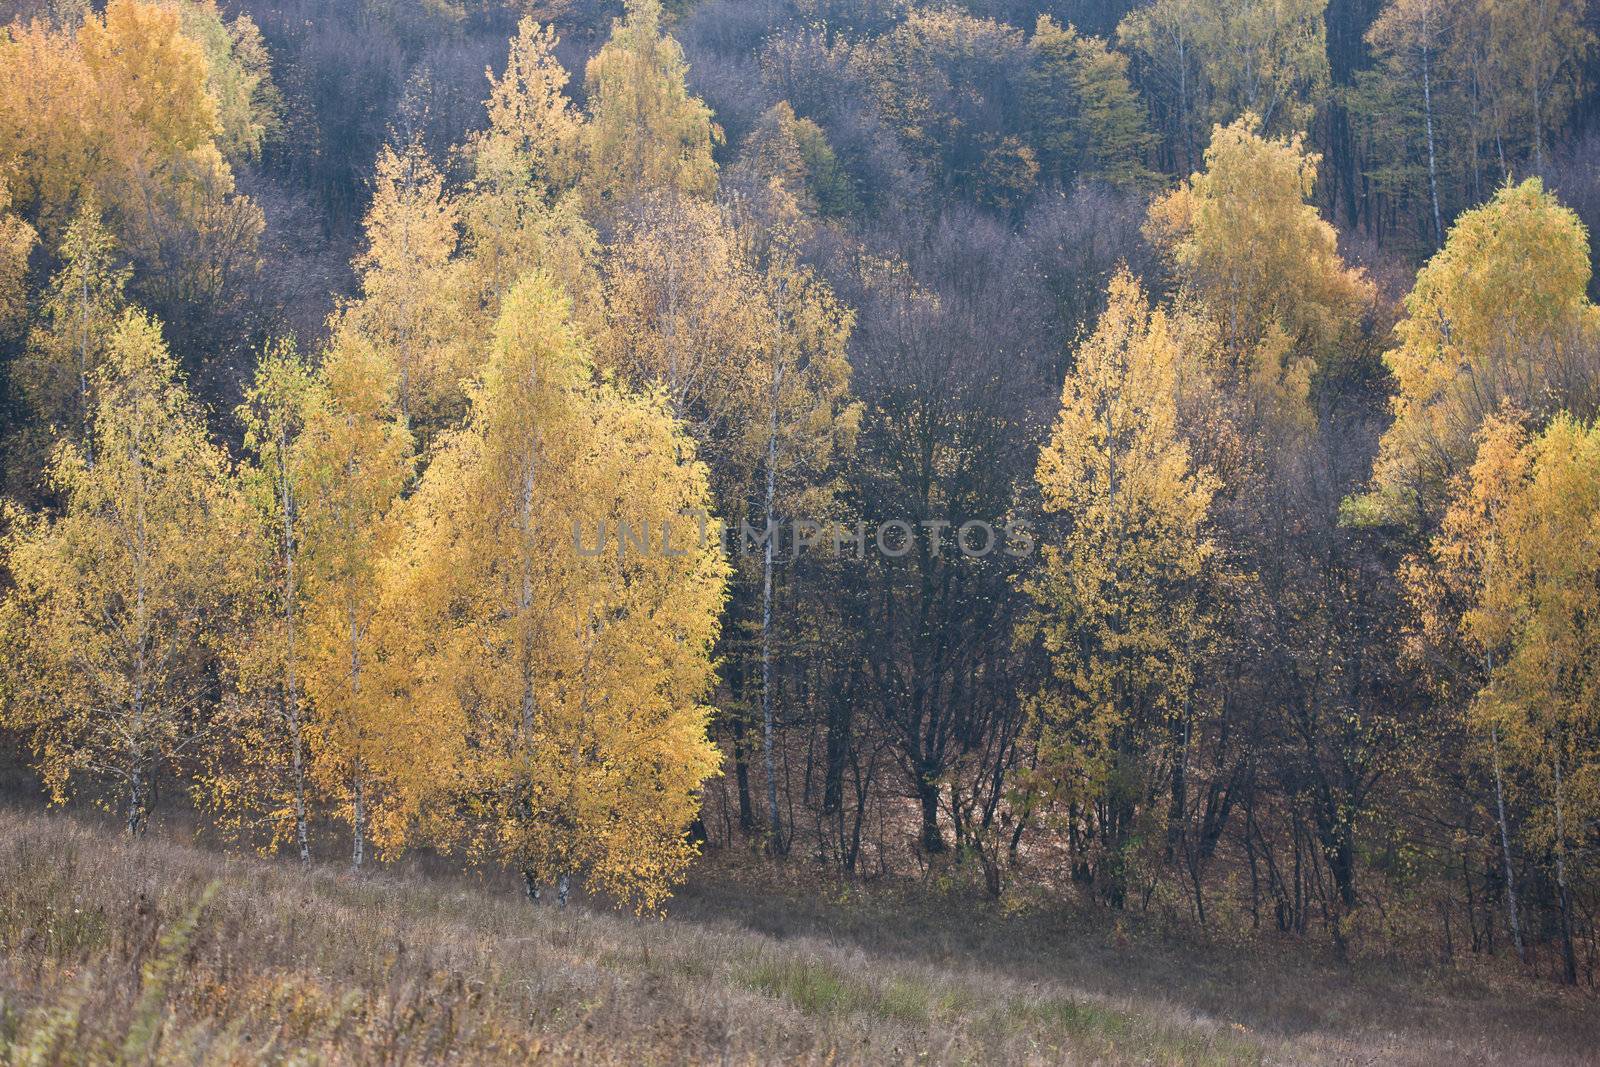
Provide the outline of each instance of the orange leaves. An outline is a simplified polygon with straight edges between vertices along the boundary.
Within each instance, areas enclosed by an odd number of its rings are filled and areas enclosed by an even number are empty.
[[[61,233],[84,194],[93,192],[122,244],[142,266],[151,268],[151,289],[194,302],[217,296],[230,273],[249,265],[262,225],[261,212],[247,199],[235,194],[233,174],[221,151],[237,137],[260,138],[239,127],[249,103],[230,99],[231,135],[220,120],[211,63],[202,44],[184,35],[179,6],[135,0],[113,0],[102,15],[90,15],[74,37],[39,23],[10,27],[0,34],[0,179],[10,186],[20,209],[52,243]],[[250,74],[233,61],[232,40],[225,30],[215,52],[244,78],[243,91],[253,94],[261,87],[262,69]]]
[[[207,62],[200,46],[182,35],[177,10],[130,0],[112,0],[102,19],[88,18],[77,36],[82,63],[98,92],[95,105],[105,113],[127,120],[126,130],[139,130],[149,151],[161,156],[172,156],[208,145],[220,131],[215,100],[206,92]]]

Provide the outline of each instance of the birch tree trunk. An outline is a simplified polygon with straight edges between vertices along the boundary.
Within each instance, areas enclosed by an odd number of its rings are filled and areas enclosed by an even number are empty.
[[[291,742],[291,769],[296,843],[301,864],[309,864],[309,845],[300,694],[296,663],[297,658],[296,563],[295,498],[290,482],[287,459],[288,443],[285,435],[280,431],[278,445],[280,504],[283,520],[283,559],[285,571],[285,585],[282,611],[285,627],[285,714]]]
[[[358,750],[352,761],[352,866],[359,871],[364,860],[364,844],[365,802],[361,760]],[[350,640],[350,670],[351,690],[353,694],[359,693],[361,669],[359,654],[360,631],[352,605],[347,611]],[[353,729],[359,730],[359,724],[351,724]]]
[[[133,837],[143,836],[148,820],[148,785],[142,764],[135,761],[129,779],[125,825],[126,833]]]
[[[364,785],[358,760],[352,783],[352,866],[357,872],[362,868],[364,861],[364,838],[365,808]]]
[[[1525,963],[1526,959],[1520,921],[1505,805],[1498,726],[1492,723],[1491,730],[1496,796],[1497,817],[1502,850],[1507,913],[1515,950],[1519,960]]]
[[[1422,51],[1422,66],[1425,112],[1425,122],[1428,162],[1429,186],[1436,246],[1442,246],[1444,239],[1439,201],[1436,168],[1436,154],[1433,115],[1431,96],[1431,64],[1430,45],[1424,44]]]
[[[94,465],[94,447],[92,431],[92,415],[90,401],[90,385],[88,361],[88,310],[89,298],[87,269],[81,274],[80,305],[80,342],[78,348],[80,423],[86,466],[92,470]]]

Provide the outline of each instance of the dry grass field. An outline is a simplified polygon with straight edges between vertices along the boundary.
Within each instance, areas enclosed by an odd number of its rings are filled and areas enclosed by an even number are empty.
[[[79,817],[0,810],[0,1063],[25,1064],[708,1062],[1041,1063],[1593,1063],[1600,1027],[1592,1000],[1541,984],[1463,970],[1322,961],[1305,945],[1288,951],[1182,942],[1086,912],[988,910],[924,886],[862,890],[777,888],[725,858],[703,864],[663,919],[639,919],[578,903],[564,910],[526,903],[508,878],[462,875],[415,860],[356,879],[332,863],[303,873],[290,863],[225,853],[156,835],[134,843]]]

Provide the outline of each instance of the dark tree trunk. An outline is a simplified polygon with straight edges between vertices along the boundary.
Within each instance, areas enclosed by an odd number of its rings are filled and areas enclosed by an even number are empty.
[[[939,793],[936,781],[924,778],[919,781],[918,788],[922,816],[921,831],[921,846],[926,852],[934,854],[943,853],[947,848],[940,829],[938,817],[938,803]]]
[[[751,799],[748,764],[746,759],[744,742],[745,728],[739,713],[735,712],[732,721],[733,747],[740,830],[746,833],[753,832],[756,826]]]
[[[843,777],[851,743],[855,684],[853,679],[845,692],[831,701],[826,728],[825,777],[822,810],[825,814],[834,814],[840,810],[843,792]]]

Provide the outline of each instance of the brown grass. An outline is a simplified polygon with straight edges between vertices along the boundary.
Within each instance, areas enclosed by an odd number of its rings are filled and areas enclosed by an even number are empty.
[[[586,906],[532,908],[505,877],[456,875],[415,862],[356,879],[331,864],[303,872],[287,861],[230,855],[157,837],[130,843],[94,823],[66,816],[0,810],[0,1063],[521,1063],[535,1060],[619,1062],[1290,1063],[1591,1062],[1599,1029],[1592,1002],[1545,986],[1465,971],[1335,965],[1306,951],[1181,944],[1089,914],[1042,908],[1009,915],[959,889],[916,887],[864,892],[809,878],[796,864],[780,874],[705,863],[663,921],[635,919]]]

